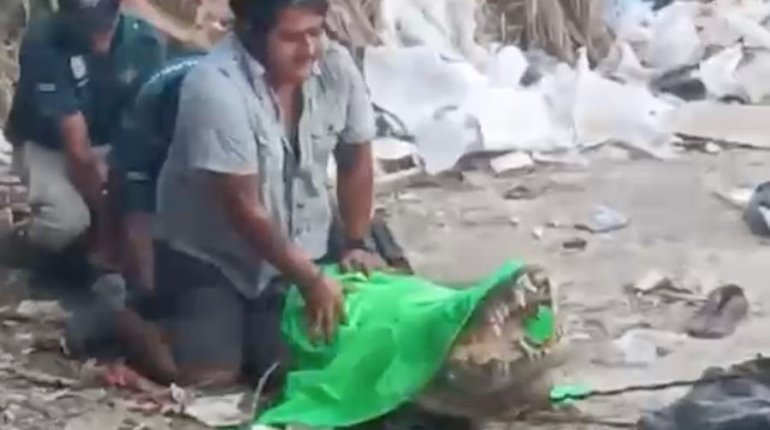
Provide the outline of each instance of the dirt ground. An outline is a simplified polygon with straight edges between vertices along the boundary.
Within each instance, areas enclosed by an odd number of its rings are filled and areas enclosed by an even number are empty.
[[[728,150],[716,155],[689,152],[676,160],[664,162],[646,159],[627,159],[627,154],[614,148],[606,148],[593,155],[590,167],[585,169],[563,168],[538,169],[535,173],[494,179],[484,174],[469,174],[463,187],[411,189],[387,203],[392,225],[418,271],[432,278],[452,281],[476,279],[490,272],[509,257],[546,266],[561,286],[561,311],[566,318],[568,335],[574,337],[574,355],[557,380],[585,384],[593,388],[614,388],[628,384],[658,382],[699,376],[707,367],[734,364],[770,350],[767,334],[769,294],[767,274],[770,248],[747,231],[738,211],[713,195],[715,189],[738,186],[753,186],[770,177],[770,151]],[[662,304],[638,310],[633,307],[623,287],[654,269],[671,276],[699,279],[704,293],[726,282],[742,286],[751,304],[750,317],[728,338],[706,341],[675,334],[696,308],[685,303]],[[649,327],[667,353],[647,365],[637,367],[597,364],[607,353],[607,343],[631,328]],[[642,410],[664,406],[685,393],[681,389],[649,394],[637,394],[577,404],[583,411],[607,419],[635,422]],[[606,205],[630,217],[629,228],[598,236],[568,228],[545,228],[539,240],[532,231],[549,224],[569,224],[586,219],[587,213],[596,205]],[[519,185],[545,192],[531,200],[504,200],[504,191]],[[563,251],[563,241],[578,237],[585,239],[588,245],[583,252]]]
[[[594,388],[613,388],[628,384],[697,377],[706,367],[728,365],[770,350],[766,329],[769,322],[770,290],[766,288],[770,247],[750,234],[741,222],[740,212],[712,195],[713,189],[757,184],[770,174],[770,152],[733,149],[714,155],[691,152],[669,162],[631,158],[625,151],[607,147],[591,155],[590,167],[540,166],[535,171],[496,178],[482,172],[466,172],[463,182],[447,182],[439,186],[412,188],[381,198],[379,204],[387,210],[391,225],[419,273],[437,280],[455,283],[474,280],[487,274],[509,257],[546,265],[561,288],[561,312],[566,318],[567,335],[572,339],[574,355],[556,379],[565,383],[581,383]],[[37,378],[17,369],[61,374],[69,378],[79,377],[77,367],[52,352],[30,352],[43,347],[33,338],[58,335],[56,327],[4,319],[0,328],[0,426],[4,429],[57,429],[78,416],[107,420],[112,416],[123,416],[112,394],[100,389],[69,389],[64,383]],[[704,342],[676,334],[695,307],[682,301],[636,307],[623,287],[653,269],[675,277],[698,278],[703,292],[727,282],[743,287],[751,303],[750,316],[731,337]],[[600,418],[634,422],[645,409],[661,407],[683,394],[682,389],[650,394],[637,394],[577,404],[581,410]],[[628,330],[642,327],[654,334],[656,348],[665,352],[644,364],[633,366],[607,360],[609,342]],[[562,226],[585,220],[591,208],[604,204],[630,217],[629,227],[600,236]],[[24,272],[5,272],[6,285],[0,292],[0,308],[29,296]],[[201,428],[189,422],[129,414],[134,425],[120,428],[178,429]],[[537,194],[534,198],[521,200],[504,199],[505,192],[515,186],[523,186]],[[583,251],[566,251],[561,244],[578,236],[588,243]],[[509,428],[557,428],[519,424]],[[601,428],[593,425],[568,425],[562,428]],[[97,427],[71,427],[76,430]]]

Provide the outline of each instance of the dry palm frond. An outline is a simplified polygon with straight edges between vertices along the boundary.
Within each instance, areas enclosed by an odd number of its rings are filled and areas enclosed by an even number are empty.
[[[484,2],[483,7],[487,25],[483,31],[491,34],[494,39],[507,43],[513,43],[525,48],[538,48],[564,61],[574,63],[578,47],[585,46],[588,50],[589,56],[593,61],[603,58],[609,46],[609,35],[602,20],[603,0],[479,0]]]
[[[336,40],[344,42],[350,46],[355,47],[377,45],[381,44],[381,39],[378,32],[381,22],[380,9],[382,0],[331,0],[329,13],[326,21],[328,30]]]
[[[226,31],[226,26],[231,17],[227,0],[123,0],[123,7],[151,23],[174,40],[186,46],[204,49],[210,48]]]

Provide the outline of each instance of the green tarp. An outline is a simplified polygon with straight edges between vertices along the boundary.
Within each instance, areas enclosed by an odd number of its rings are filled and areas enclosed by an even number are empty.
[[[331,268],[329,273],[341,281],[345,288],[346,323],[340,326],[335,339],[330,343],[313,344],[307,338],[302,298],[295,288],[288,293],[283,314],[282,329],[288,341],[293,362],[282,397],[277,405],[258,416],[257,423],[268,425],[299,424],[311,427],[338,427],[349,426],[373,419],[391,411],[413,398],[426,386],[441,367],[454,341],[474,311],[490,291],[503,280],[519,275],[523,264],[511,260],[487,279],[468,289],[454,289],[441,286],[419,277],[378,272],[367,278],[357,274],[342,274]]]

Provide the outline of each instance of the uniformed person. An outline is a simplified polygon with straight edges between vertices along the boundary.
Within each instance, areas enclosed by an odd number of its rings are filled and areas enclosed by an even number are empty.
[[[155,212],[157,179],[165,161],[172,138],[178,110],[179,94],[183,78],[198,61],[201,55],[192,54],[171,60],[149,78],[139,91],[132,106],[123,115],[120,125],[120,129],[108,158],[110,169],[110,207],[117,231],[110,235],[118,239],[122,267],[129,282],[146,289],[152,289],[153,283],[152,223]]]
[[[156,183],[173,135],[182,79],[198,61],[199,55],[191,54],[170,61],[148,79],[138,92],[132,105],[125,110],[108,159],[110,169],[105,217],[109,225],[105,234],[112,238],[117,253],[116,257],[122,277],[108,274],[99,278],[91,288],[102,294],[117,289],[127,290],[127,300],[110,301],[110,306],[115,306],[114,321],[115,334],[129,363],[151,378],[164,383],[173,382],[177,371],[167,345],[162,338],[159,320],[166,318],[171,311],[163,297],[154,291],[154,261],[152,226],[155,213]],[[78,343],[98,343],[101,335],[111,340],[113,327],[106,325],[104,321],[94,321],[102,330],[95,330]]]
[[[173,297],[175,311],[171,323],[171,343],[180,382],[231,382],[248,366],[259,376],[274,362],[284,360],[279,323],[284,281],[297,285],[306,300],[310,333],[320,341],[331,338],[343,316],[342,287],[322,273],[317,262],[327,257],[332,211],[327,185],[327,162],[334,153],[338,163],[337,200],[345,238],[343,251],[331,257],[347,268],[366,271],[382,263],[365,245],[372,213],[373,170],[370,141],[375,135],[374,113],[362,77],[345,48],[327,40],[323,29],[327,0],[230,0],[236,19],[236,33],[226,38],[191,71],[183,83],[174,138],[158,183],[157,232],[162,243],[156,248],[156,287]]]
[[[25,35],[20,52],[20,78],[8,124],[9,140],[16,145],[15,162],[29,187],[29,200],[34,212],[24,231],[30,244],[43,251],[59,252],[86,236],[94,216],[102,210],[103,192],[107,171],[104,156],[107,152],[122,111],[132,101],[140,83],[159,67],[164,56],[164,46],[155,30],[143,21],[123,14],[119,10],[121,0],[59,0],[59,9],[55,14],[32,23]],[[92,249],[98,260],[109,260],[106,241],[102,241],[102,246],[96,245]]]

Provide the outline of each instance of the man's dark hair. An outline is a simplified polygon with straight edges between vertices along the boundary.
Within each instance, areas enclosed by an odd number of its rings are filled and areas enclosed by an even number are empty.
[[[309,8],[321,15],[326,15],[329,7],[329,0],[230,0],[230,7],[235,18],[235,26],[236,32],[243,42],[247,44],[252,53],[261,61],[264,54],[265,42],[269,33],[277,21],[279,14],[284,10],[291,7]]]

